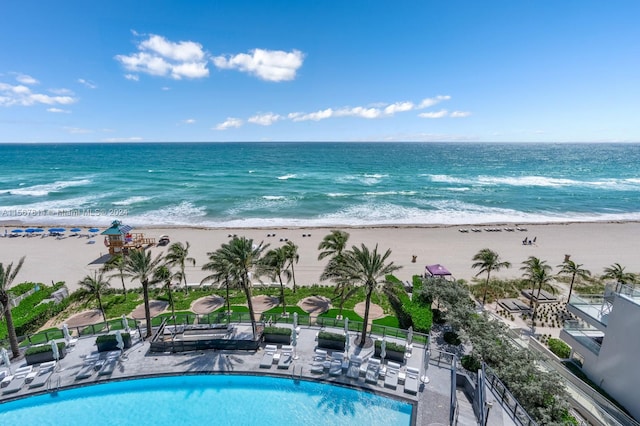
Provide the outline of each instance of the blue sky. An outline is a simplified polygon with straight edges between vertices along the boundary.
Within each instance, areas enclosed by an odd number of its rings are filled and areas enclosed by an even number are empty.
[[[0,142],[257,141],[586,141],[640,142],[640,3],[636,0],[606,2],[593,0],[489,1],[330,1],[160,1],[56,2],[23,0],[4,3],[0,20]]]

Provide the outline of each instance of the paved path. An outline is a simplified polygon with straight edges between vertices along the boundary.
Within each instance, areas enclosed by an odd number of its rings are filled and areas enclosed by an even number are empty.
[[[309,313],[312,320],[316,318],[321,314],[327,311],[331,308],[331,302],[329,298],[322,296],[310,296],[299,301],[298,306],[305,311]]]
[[[378,305],[371,302],[369,310],[369,321],[381,318],[385,316],[384,312],[381,306]],[[359,303],[354,306],[354,311],[363,318],[364,318],[366,304],[364,301]]]
[[[259,318],[259,314],[260,314],[279,305],[279,298],[271,296],[261,295],[252,297],[252,302],[253,308],[257,318]]]
[[[98,309],[86,311],[76,314],[64,321],[70,328],[95,324],[100,323],[104,321],[103,317],[101,313]]]
[[[165,301],[155,300],[150,300],[149,303],[150,307],[150,311],[151,317],[154,317],[166,310],[169,304]],[[144,303],[139,306],[128,316],[135,319],[145,319]]]

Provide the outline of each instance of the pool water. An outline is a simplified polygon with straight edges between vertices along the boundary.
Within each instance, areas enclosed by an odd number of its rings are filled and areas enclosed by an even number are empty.
[[[0,405],[0,425],[7,425],[104,425],[151,424],[155,426],[170,425],[306,425],[410,425],[412,405],[407,403],[348,388],[314,382],[258,376],[208,375],[204,376],[177,376],[141,379],[107,383],[66,390],[55,393],[30,397]]]

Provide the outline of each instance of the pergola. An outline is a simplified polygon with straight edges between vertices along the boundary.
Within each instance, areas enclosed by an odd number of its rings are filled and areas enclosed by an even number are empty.
[[[437,277],[444,278],[447,276],[452,276],[451,272],[446,269],[443,265],[439,264],[434,264],[432,265],[426,265],[426,273],[431,276],[433,277]]]

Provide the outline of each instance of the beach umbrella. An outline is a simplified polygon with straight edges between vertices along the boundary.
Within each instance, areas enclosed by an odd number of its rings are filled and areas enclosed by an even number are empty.
[[[52,350],[53,354],[53,358],[57,361],[58,361],[60,357],[59,350],[57,344],[54,340],[51,340],[50,343]]]
[[[0,357],[1,357],[3,362],[6,366],[9,371],[10,375],[11,374],[9,354],[5,348],[1,348],[0,353]]]
[[[35,228],[34,231],[35,233],[39,233],[44,232],[44,229],[40,228]]]
[[[88,231],[92,233],[96,233],[100,231],[98,228],[90,228]]]
[[[295,333],[297,333],[298,321],[298,314],[299,313],[295,312],[293,314],[293,329]]]
[[[34,228],[33,228],[26,228],[24,232],[31,234],[36,231],[35,230]]]
[[[14,233],[21,233],[24,231],[21,229],[15,229],[10,232]]]
[[[430,351],[428,350],[428,346],[425,346],[425,350],[423,358],[423,367],[424,371],[421,380],[424,383],[429,383],[429,379],[427,375],[427,371],[429,366],[430,355]]]
[[[296,353],[297,339],[297,333],[294,331],[292,334],[291,345],[293,346],[294,350],[294,354],[293,359],[298,359],[297,352]]]
[[[65,341],[68,343],[72,340],[72,338],[69,331],[68,326],[66,323],[63,323],[62,328],[63,333]]]
[[[122,320],[123,328],[126,333],[130,332],[129,324],[127,319],[125,315],[126,314],[122,314]]]
[[[382,360],[382,364],[384,364],[384,360],[386,356],[386,340],[383,339],[381,344],[381,348],[380,355]]]
[[[350,347],[350,336],[348,331],[346,331],[345,334],[345,351],[348,357],[348,355]]]
[[[411,346],[412,345],[413,335],[413,328],[411,325],[408,330],[407,337],[407,346]]]
[[[122,335],[120,331],[121,330],[116,330],[115,337],[116,335],[117,347],[122,351],[124,348],[124,343]]]
[[[83,229],[79,228],[74,228],[70,229],[70,232],[72,232],[76,233],[81,231]]]
[[[344,327],[345,333],[348,333],[349,329],[349,318],[347,317],[345,317],[344,323]]]

